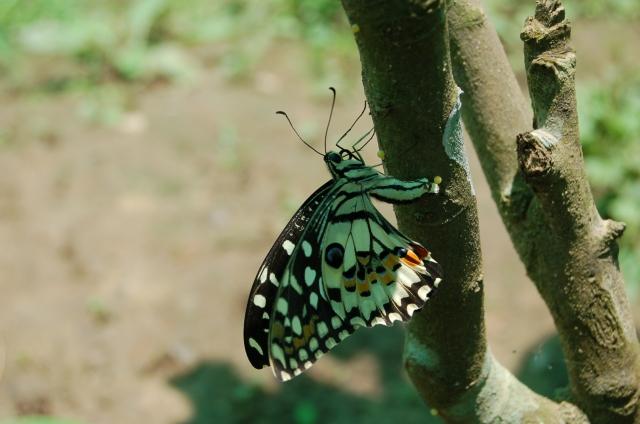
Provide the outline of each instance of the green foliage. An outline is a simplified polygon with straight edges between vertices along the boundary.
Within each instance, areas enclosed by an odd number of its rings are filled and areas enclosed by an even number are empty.
[[[33,1],[7,0],[0,3],[0,71],[7,74],[13,86],[26,89],[35,86],[48,91],[91,85],[109,80],[143,82],[189,80],[198,69],[205,65],[201,56],[206,56],[230,78],[243,77],[272,50],[285,40],[302,40],[308,48],[309,60],[317,77],[325,72],[324,55],[330,48],[333,56],[353,55],[352,41],[340,4],[332,0],[278,0],[267,2],[260,0],[194,0],[187,2],[176,0],[149,0],[97,2],[84,2],[77,0]],[[57,66],[33,67],[33,60],[55,62]],[[208,49],[206,55],[199,54],[199,47]]]
[[[1,420],[0,424],[78,424],[78,422],[59,418],[44,416],[24,416],[24,417],[8,419],[9,420]]]
[[[635,72],[629,75],[620,75],[605,84],[579,87],[578,102],[582,140],[587,170],[600,213],[605,217],[623,221],[627,224],[626,232],[620,241],[620,264],[632,294],[637,295],[640,288],[640,118],[640,76]]]

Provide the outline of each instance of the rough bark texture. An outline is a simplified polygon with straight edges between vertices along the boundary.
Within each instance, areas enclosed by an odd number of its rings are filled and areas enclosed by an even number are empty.
[[[481,259],[476,205],[464,168],[447,156],[442,140],[445,125],[458,93],[450,70],[445,14],[439,2],[343,0],[343,6],[353,27],[361,58],[364,86],[381,148],[385,153],[385,168],[390,175],[403,179],[440,175],[443,180],[440,194],[396,209],[399,228],[435,252],[435,257],[443,267],[447,279],[427,306],[408,325],[406,365],[409,375],[430,406],[443,412],[481,377],[486,351],[483,305]]]
[[[445,279],[436,295],[408,326],[405,364],[409,375],[423,398],[449,422],[510,423],[584,421],[584,415],[569,403],[558,404],[533,393],[499,365],[487,349],[483,313],[483,286],[476,202],[464,162],[464,152],[442,136],[456,100],[457,90],[451,75],[445,1],[387,1],[341,0],[352,26],[361,56],[364,85],[381,148],[385,153],[385,167],[390,174],[403,179],[440,175],[443,179],[440,194],[412,204],[396,207],[399,228],[432,250],[444,269]],[[517,162],[511,136],[511,147],[495,144],[505,157],[511,155],[512,177],[516,172]],[[495,180],[510,180],[500,171],[495,174]]]
[[[495,33],[474,1],[455,1],[450,11],[453,60],[456,77],[466,94],[463,104],[463,115],[499,209],[513,242],[531,277],[552,313],[562,342],[570,376],[572,399],[595,423],[638,422],[638,392],[639,386],[638,345],[622,277],[618,268],[616,239],[622,234],[625,225],[609,220],[602,220],[596,210],[584,170],[578,131],[574,81],[575,55],[569,46],[570,28],[560,1],[539,0],[534,17],[528,19],[521,36],[525,44],[525,62],[534,118],[532,130],[515,135],[528,125],[526,107],[508,67],[505,55],[500,50]]]

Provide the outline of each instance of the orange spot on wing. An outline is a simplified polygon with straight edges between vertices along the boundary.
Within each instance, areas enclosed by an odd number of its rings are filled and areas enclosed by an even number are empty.
[[[358,293],[361,294],[370,290],[370,285],[368,281],[364,281],[359,283],[357,289],[358,289]]]
[[[389,254],[385,259],[383,262],[384,267],[388,269],[392,269],[393,265],[396,263],[398,258],[394,255]]]
[[[352,288],[356,285],[356,281],[355,279],[352,279],[348,280],[343,280],[343,284],[345,288]]]
[[[277,339],[282,339],[284,336],[284,329],[283,325],[279,322],[276,322],[271,330],[272,337],[273,337]]]
[[[414,266],[419,265],[423,262],[422,261],[412,250],[408,250],[406,256],[401,259],[404,263],[410,266]]]
[[[303,326],[303,342],[306,343],[311,337],[311,336],[315,334],[315,322],[320,319],[317,315],[313,315],[309,323]]]

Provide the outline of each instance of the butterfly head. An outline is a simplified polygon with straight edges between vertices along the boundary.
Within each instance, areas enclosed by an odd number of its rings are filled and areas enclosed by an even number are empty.
[[[346,149],[342,149],[339,151],[329,151],[324,156],[325,163],[326,163],[329,170],[334,178],[339,178],[343,176],[346,171],[365,166],[363,161],[359,154],[358,154]]]

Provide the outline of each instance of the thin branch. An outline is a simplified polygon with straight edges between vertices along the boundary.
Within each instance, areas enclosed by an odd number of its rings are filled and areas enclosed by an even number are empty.
[[[511,198],[511,194],[519,191],[512,185],[528,191],[522,180],[517,180],[518,168],[516,153],[513,143],[517,134],[531,129],[532,113],[523,95],[495,30],[479,6],[479,0],[455,0],[449,10],[450,35],[454,76],[458,84],[464,91],[462,112],[466,130],[473,135],[474,147],[480,159],[481,166],[490,186],[494,200],[499,204],[501,212],[507,214],[518,214],[518,209],[522,204],[526,205],[532,196],[532,192],[516,201]],[[491,107],[486,107],[487,99],[491,99]]]
[[[500,49],[494,30],[489,26],[475,1],[456,0],[450,11],[455,74],[466,93],[463,115],[499,209],[512,240],[531,277],[552,313],[561,338],[570,376],[573,400],[587,413],[592,422],[632,422],[638,419],[639,358],[637,341],[622,277],[618,269],[616,240],[625,227],[617,222],[601,219],[596,210],[585,173],[579,141],[574,81],[575,56],[569,45],[570,29],[560,2],[553,0],[538,1],[535,17],[528,19],[522,34],[525,45],[525,62],[536,125],[517,137],[517,152],[514,134],[526,125],[526,107],[510,73],[505,54],[495,54]]]
[[[524,178],[535,194],[541,213],[536,216],[545,223],[554,246],[538,254],[535,268],[528,264],[529,273],[536,282],[554,317],[563,343],[573,393],[578,403],[594,422],[620,422],[639,418],[640,372],[637,339],[622,276],[618,268],[616,239],[622,235],[624,224],[601,219],[596,209],[584,168],[579,137],[574,77],[575,69],[575,54],[569,45],[570,29],[562,4],[556,0],[538,1],[534,18],[530,17],[525,24],[521,37],[525,43],[525,63],[535,119],[536,129],[518,136],[518,158]]]

